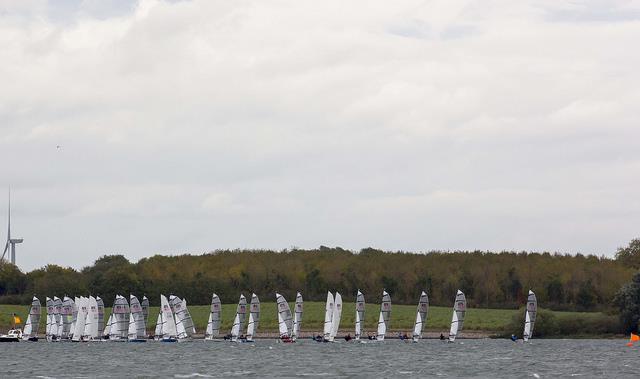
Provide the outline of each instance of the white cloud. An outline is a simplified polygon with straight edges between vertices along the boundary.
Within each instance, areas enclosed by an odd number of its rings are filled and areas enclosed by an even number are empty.
[[[55,8],[48,1],[4,2],[0,7],[0,140],[0,184],[14,186],[15,232],[25,238],[19,258],[22,267],[33,268],[49,262],[81,266],[108,251],[124,252],[133,259],[159,252],[204,251],[217,248],[339,245],[355,249],[371,245],[387,249],[424,250],[439,248],[560,250],[609,254],[638,233],[634,228],[640,219],[636,197],[640,159],[637,149],[640,90],[640,53],[634,48],[640,34],[637,2],[545,2],[473,1],[343,2],[180,1],[102,2],[88,1],[66,2],[66,8]]]

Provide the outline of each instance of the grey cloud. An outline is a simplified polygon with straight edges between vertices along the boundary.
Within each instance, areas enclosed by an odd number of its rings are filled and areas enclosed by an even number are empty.
[[[25,238],[18,261],[27,270],[50,262],[81,267],[106,252],[123,252],[133,260],[156,253],[202,252],[218,248],[338,245],[356,250],[365,246],[420,251],[435,249],[518,249],[609,254],[633,237],[640,217],[635,192],[640,163],[637,150],[640,53],[631,48],[640,33],[638,24],[612,20],[601,23],[551,22],[546,16],[553,3],[415,1],[404,3],[287,2],[283,3],[203,1],[171,2],[145,0],[128,7],[88,10],[97,3],[75,3],[57,19],[39,17],[50,4],[38,2],[0,12],[0,141],[0,176],[0,186],[13,188],[15,234]]]

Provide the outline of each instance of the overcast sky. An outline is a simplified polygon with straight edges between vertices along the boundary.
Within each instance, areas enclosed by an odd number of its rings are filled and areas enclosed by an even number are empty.
[[[6,225],[6,192],[11,185],[13,201],[12,236],[26,239],[18,248],[18,265],[25,271],[51,263],[81,268],[105,253],[123,253],[132,261],[155,254],[201,253],[221,248],[273,248],[335,246],[358,250],[368,246],[390,250],[426,251],[436,249],[527,250],[610,255],[640,233],[640,1],[320,1],[0,0],[0,196],[1,225]]]

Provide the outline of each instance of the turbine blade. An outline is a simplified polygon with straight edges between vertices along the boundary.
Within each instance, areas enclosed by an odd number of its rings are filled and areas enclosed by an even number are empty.
[[[0,262],[2,260],[4,260],[4,258],[8,250],[10,243],[9,239],[8,241],[7,239],[7,243],[6,243],[4,251],[2,255],[2,258],[0,258]]]

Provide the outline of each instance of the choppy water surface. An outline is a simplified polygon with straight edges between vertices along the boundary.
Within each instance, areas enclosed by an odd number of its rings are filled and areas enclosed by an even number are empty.
[[[423,340],[416,344],[393,340],[377,343],[316,343],[310,340],[300,341],[296,344],[281,344],[271,340],[260,340],[254,344],[242,343],[196,341],[183,343],[123,343],[107,342],[85,343],[0,343],[0,377],[172,377],[176,378],[249,376],[258,377],[311,377],[316,376],[339,377],[406,377],[429,376],[464,377],[554,377],[558,376],[607,377],[638,377],[640,346],[628,348],[623,340],[535,340],[527,344],[488,339],[484,340],[461,340],[453,344],[432,340]]]

